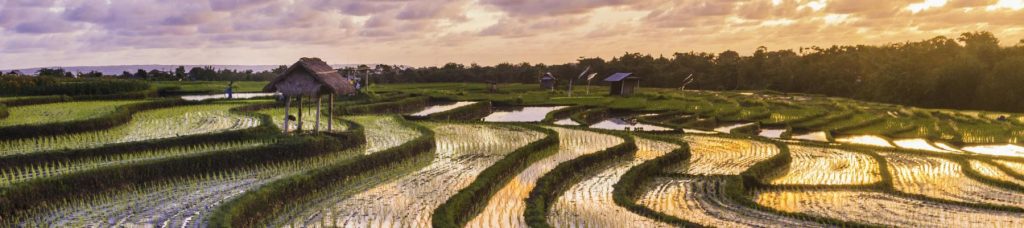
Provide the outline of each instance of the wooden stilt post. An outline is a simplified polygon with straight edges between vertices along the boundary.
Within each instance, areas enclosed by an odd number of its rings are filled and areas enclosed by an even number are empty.
[[[288,96],[286,95],[284,96],[286,105],[285,110],[284,123],[282,128],[285,134],[286,133],[289,131],[289,111],[291,102],[291,98]]]
[[[302,132],[303,124],[303,114],[302,110],[303,104],[302,99],[302,95],[297,96],[298,108],[297,126],[297,130],[300,134]]]
[[[317,101],[316,114],[314,130],[317,133],[319,133],[320,127],[321,107],[322,102],[322,98],[321,96],[317,96]]]
[[[329,113],[328,122],[327,129],[328,127],[328,132],[332,132],[333,121],[334,111],[333,113],[334,101],[334,94],[330,94],[332,95],[329,95],[329,100],[328,113]]]

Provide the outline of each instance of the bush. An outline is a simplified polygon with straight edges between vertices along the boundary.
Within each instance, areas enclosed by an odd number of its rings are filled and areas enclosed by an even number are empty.
[[[461,190],[435,209],[432,215],[432,226],[437,227],[463,227],[484,209],[493,195],[500,190],[511,180],[534,162],[556,153],[559,142],[559,137],[555,131],[530,125],[518,125],[528,129],[543,132],[546,136],[542,139],[531,143],[514,151],[481,172],[471,184]]]
[[[87,95],[105,95],[120,94],[147,90],[151,87],[146,81],[114,79],[62,79],[40,76],[36,77],[18,76],[0,76],[0,95],[38,96],[39,95],[66,95],[70,96]]]

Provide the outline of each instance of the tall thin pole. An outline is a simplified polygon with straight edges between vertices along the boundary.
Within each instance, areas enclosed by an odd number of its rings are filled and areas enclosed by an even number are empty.
[[[316,119],[315,117],[315,120],[316,124],[314,127],[314,131],[317,133],[319,133],[320,126],[321,106],[322,102],[322,98],[321,96],[317,96]]]
[[[573,90],[572,88],[574,83],[574,79],[570,79],[569,85],[568,88],[568,96],[571,97],[572,97]]]
[[[289,112],[291,101],[291,97],[285,95],[285,103],[286,103],[284,120],[284,124],[282,128],[285,133],[287,133],[289,130]]]
[[[328,117],[328,124],[327,126],[328,132],[332,132],[333,120],[334,111],[333,113],[334,102],[334,94],[329,95]]]
[[[588,96],[590,94],[590,90],[589,90],[591,82],[590,78],[589,80],[588,78],[587,83],[586,92]]]
[[[300,134],[302,132],[303,122],[303,115],[302,108],[303,104],[302,99],[302,95],[300,95],[297,97],[298,107],[298,111],[297,126],[297,130]]]

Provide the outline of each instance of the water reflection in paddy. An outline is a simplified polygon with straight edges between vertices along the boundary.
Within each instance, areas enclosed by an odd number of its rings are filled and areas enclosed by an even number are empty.
[[[570,126],[576,126],[580,125],[580,124],[574,121],[569,118],[565,118],[554,122],[555,125]]]
[[[781,138],[782,134],[783,134],[788,130],[786,129],[761,129],[758,135],[764,137],[770,138],[774,138],[776,139]]]
[[[1024,157],[1024,147],[1018,145],[1010,144],[1004,144],[1002,145],[987,145],[971,146],[963,147],[962,150],[974,153],[989,155],[1006,156],[1020,157]]]
[[[926,139],[922,139],[918,138],[919,139],[905,139],[893,140],[893,142],[897,147],[906,149],[923,150],[937,152],[943,152],[945,153],[954,152],[937,147],[929,143]]]
[[[622,118],[610,118],[603,121],[590,126],[590,128],[604,129],[613,130],[628,130],[633,131],[637,130],[642,131],[670,131],[674,129],[669,128],[646,124],[627,121]]]
[[[484,121],[489,122],[539,122],[543,120],[549,112],[568,107],[566,106],[554,106],[552,107],[523,107],[501,108],[484,118]]]
[[[736,123],[738,124],[734,124],[720,127],[714,129],[714,131],[724,133],[731,133],[732,130],[738,128],[748,126],[753,124],[755,123]]]
[[[425,116],[436,113],[447,111],[454,109],[472,104],[477,102],[467,101],[459,101],[461,102],[448,103],[433,105],[428,107],[421,111],[411,114],[411,116]]]
[[[796,135],[792,136],[792,139],[807,140],[811,141],[828,142],[827,134],[826,133],[822,131],[817,131],[819,132],[813,132],[805,134]]]
[[[215,99],[226,99],[228,94],[210,94],[208,95],[189,95],[181,96],[181,99],[189,101],[199,101]],[[277,96],[277,93],[235,93],[232,95],[232,99],[246,99],[257,98]]]
[[[893,147],[893,145],[886,139],[882,137],[871,135],[859,135],[855,136],[842,137],[835,139],[838,142],[855,144],[875,146],[884,147]]]

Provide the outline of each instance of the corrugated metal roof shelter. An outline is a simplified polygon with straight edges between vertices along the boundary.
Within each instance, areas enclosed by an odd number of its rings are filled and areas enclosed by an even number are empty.
[[[611,82],[610,89],[610,95],[628,96],[633,94],[637,90],[639,83],[640,78],[632,75],[632,73],[616,73],[604,79],[607,82]]]
[[[557,80],[550,72],[546,72],[540,79],[540,85],[542,89],[549,89],[553,91]]]
[[[287,132],[289,128],[289,112],[291,101],[294,96],[298,103],[298,108],[297,131],[302,132],[302,97],[306,96],[317,99],[317,107],[316,124],[313,129],[319,132],[319,125],[322,96],[327,95],[329,98],[328,112],[333,116],[333,103],[335,95],[347,95],[354,94],[356,91],[351,81],[341,75],[327,63],[318,58],[302,58],[292,65],[284,72],[265,86],[263,92],[278,92],[283,94],[286,102],[283,131]],[[332,130],[333,118],[328,118],[328,131]]]

